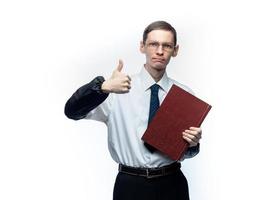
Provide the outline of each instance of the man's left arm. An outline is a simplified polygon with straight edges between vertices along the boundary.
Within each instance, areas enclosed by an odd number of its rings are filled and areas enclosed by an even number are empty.
[[[202,133],[202,129],[198,127],[190,127],[190,128],[186,130],[181,134],[183,134],[183,138],[189,143],[189,147],[185,153],[184,155],[184,159],[193,157],[199,153],[200,148],[200,144],[199,142],[201,138]]]

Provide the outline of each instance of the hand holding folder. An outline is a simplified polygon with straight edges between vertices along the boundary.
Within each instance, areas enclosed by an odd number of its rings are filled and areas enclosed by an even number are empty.
[[[173,85],[165,98],[153,119],[142,137],[142,140],[154,147],[168,156],[174,160],[179,160],[183,156],[189,145],[187,141],[182,138],[182,132],[190,127],[200,127],[203,121],[210,110],[212,106],[177,86]]]

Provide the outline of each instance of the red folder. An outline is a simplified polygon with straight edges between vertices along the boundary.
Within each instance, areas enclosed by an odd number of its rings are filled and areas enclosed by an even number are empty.
[[[144,134],[142,137],[142,140],[154,147],[168,156],[174,160],[178,160],[182,157],[189,146],[189,143],[185,141],[182,137],[182,132],[192,126],[195,127],[200,127],[203,121],[210,110],[212,106],[177,86],[173,85],[162,103],[156,113]]]

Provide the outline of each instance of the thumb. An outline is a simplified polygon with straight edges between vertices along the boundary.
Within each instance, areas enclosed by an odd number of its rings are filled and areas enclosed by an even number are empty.
[[[123,62],[120,58],[119,61],[119,63],[117,69],[117,71],[121,72],[121,71],[123,67]]]

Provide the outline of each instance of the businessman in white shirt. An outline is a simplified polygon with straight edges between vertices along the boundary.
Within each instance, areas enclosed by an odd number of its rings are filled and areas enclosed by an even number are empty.
[[[202,131],[200,127],[191,127],[183,132],[179,133],[179,137],[183,137],[190,145],[184,156],[181,160],[177,161],[172,160],[164,154],[142,141],[141,138],[151,120],[159,106],[163,101],[172,85],[175,84],[191,93],[193,92],[186,86],[168,77],[166,70],[171,58],[177,56],[179,47],[177,43],[177,34],[174,28],[168,23],[164,21],[157,21],[152,23],[145,28],[140,46],[141,53],[145,54],[146,60],[139,73],[132,76],[127,75],[122,72],[124,65],[121,59],[109,79],[105,80],[102,75],[97,77],[87,84],[81,87],[70,97],[65,106],[65,113],[67,117],[75,120],[84,119],[91,119],[103,122],[108,126],[108,145],[111,156],[119,165],[119,172],[115,182],[113,196],[114,200],[189,200],[188,184],[186,179],[180,168],[181,162],[186,158],[194,157],[199,151],[199,142],[201,138]]]

